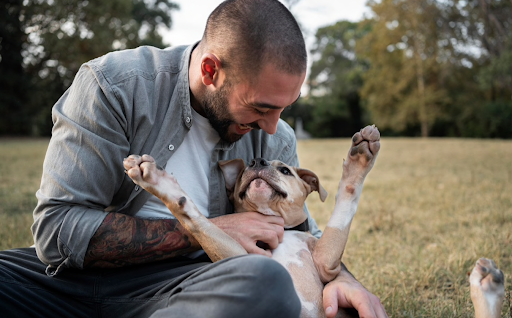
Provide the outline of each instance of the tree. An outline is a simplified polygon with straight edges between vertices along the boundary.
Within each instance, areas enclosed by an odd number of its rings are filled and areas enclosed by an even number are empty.
[[[479,73],[479,81],[483,90],[490,90],[490,98],[493,102],[498,99],[508,100],[512,100],[512,33],[507,46],[507,47],[501,51],[499,56],[494,58],[489,61],[489,64],[482,68],[482,69]]]
[[[22,29],[22,25],[19,17],[22,10],[22,0],[5,0],[0,3],[0,46],[0,134],[22,134],[28,131],[27,125],[23,124],[27,121],[28,114],[24,110],[23,106],[27,103],[28,79],[24,72],[22,65],[23,59],[21,52],[23,43],[26,36]]]
[[[329,137],[350,136],[361,127],[362,123],[363,112],[360,103],[359,91],[362,85],[362,74],[367,70],[367,65],[360,59],[356,55],[355,49],[357,41],[369,31],[370,27],[361,28],[357,22],[341,21],[335,24],[317,30],[315,44],[312,50],[313,61],[308,80],[310,91],[309,97],[306,102],[312,104],[312,121],[306,123],[306,128],[318,137]]]
[[[483,89],[490,91],[490,100],[495,101],[500,99],[504,99],[509,101],[512,97],[512,2],[501,0],[474,0],[461,3],[461,9],[465,14],[470,22],[467,27],[469,36],[473,39],[473,42],[478,42],[483,50],[482,54],[480,58],[480,63],[484,66],[479,75],[479,79]]]
[[[371,2],[370,5],[375,15],[373,31],[363,39],[359,52],[368,59],[371,67],[364,77],[365,82],[361,93],[380,127],[402,130],[412,126],[419,126],[422,136],[427,137],[434,122],[443,115],[443,109],[449,102],[448,93],[443,87],[443,81],[449,74],[453,61],[454,47],[449,34],[443,31],[445,21],[440,8],[434,0],[383,0],[379,2]]]
[[[466,62],[470,61],[470,66],[464,77],[460,78],[457,87],[451,87],[451,92],[459,91],[464,93],[455,102],[453,107],[457,112],[453,115],[454,121],[460,135],[470,137],[512,138],[512,2],[500,0],[480,0],[460,1],[454,0],[442,2],[451,14],[447,20],[454,31],[453,37],[460,45],[473,52],[473,58],[467,58]]]
[[[24,0],[19,12],[14,14],[21,23],[21,39],[25,39],[22,49],[15,49],[23,54],[25,72],[32,80],[30,94],[22,93],[31,97],[23,106],[24,111],[32,116],[31,124],[26,126],[37,127],[38,133],[49,134],[51,125],[50,109],[71,83],[74,76],[81,64],[113,50],[131,48],[142,45],[149,45],[164,47],[158,28],[171,26],[171,12],[179,7],[169,0]],[[11,100],[21,100],[21,94],[11,94]],[[10,102],[9,107],[16,103]],[[18,60],[17,65],[21,65]]]

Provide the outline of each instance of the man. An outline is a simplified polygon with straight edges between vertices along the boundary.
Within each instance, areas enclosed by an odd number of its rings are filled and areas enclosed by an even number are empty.
[[[202,40],[196,45],[163,50],[146,47],[108,54],[83,65],[70,88],[53,107],[54,128],[46,156],[33,227],[35,249],[20,249],[2,252],[0,256],[0,302],[9,315],[89,317],[93,316],[136,317],[298,317],[300,305],[289,276],[283,268],[269,258],[270,252],[260,247],[259,241],[274,249],[283,238],[283,222],[282,218],[254,213],[233,214],[225,192],[224,182],[217,166],[218,160],[241,158],[247,161],[255,157],[278,159],[297,166],[296,142],[289,126],[279,120],[280,113],[298,99],[306,70],[306,53],[301,32],[291,14],[276,0],[233,0],[224,2],[210,15]],[[158,164],[174,175],[202,212],[252,254],[211,264],[194,239],[172,216],[162,203],[132,183],[122,170],[122,161],[128,154],[151,154]],[[363,317],[386,317],[380,302],[345,271],[345,280],[326,286],[324,298],[325,307],[329,317],[336,313],[338,306],[355,307]],[[314,220],[310,219],[311,233],[320,235]]]

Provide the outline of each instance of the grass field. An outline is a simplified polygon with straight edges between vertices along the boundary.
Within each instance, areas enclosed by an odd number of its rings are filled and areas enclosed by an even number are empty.
[[[478,258],[483,256],[494,259],[510,281],[512,272],[512,141],[452,139],[416,139],[384,138],[377,163],[367,179],[357,214],[353,223],[344,261],[357,278],[370,290],[380,297],[390,317],[473,317],[467,275]],[[0,139],[0,249],[32,245],[30,229],[32,218],[31,214],[36,202],[34,195],[38,187],[47,140],[20,140]],[[325,203],[321,203],[316,194],[309,197],[307,205],[322,229],[326,225],[334,204],[334,198],[341,173],[341,165],[350,145],[349,139],[299,141],[300,166],[316,171],[323,185],[330,195]],[[502,317],[511,317],[511,287],[506,285],[507,298],[503,307]]]
[[[48,143],[48,139],[0,139],[0,250],[15,247],[26,247],[32,245],[33,241],[30,226],[33,223],[32,212],[37,202],[35,195],[40,183],[43,162]]]

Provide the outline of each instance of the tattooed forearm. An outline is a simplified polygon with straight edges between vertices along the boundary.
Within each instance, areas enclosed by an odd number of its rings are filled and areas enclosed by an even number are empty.
[[[200,247],[196,240],[184,229],[176,219],[154,220],[149,220],[137,218],[118,213],[109,213],[92,238],[89,244],[84,261],[84,267],[119,267],[150,262],[188,253],[199,249]]]

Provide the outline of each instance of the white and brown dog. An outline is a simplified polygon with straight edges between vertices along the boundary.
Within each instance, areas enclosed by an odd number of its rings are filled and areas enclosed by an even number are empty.
[[[321,238],[317,239],[309,233],[300,231],[285,231],[283,241],[278,248],[272,251],[272,257],[283,265],[290,273],[302,304],[301,317],[324,317],[322,294],[324,285],[337,277],[341,270],[340,261],[347,242],[350,226],[357,209],[365,178],[373,166],[380,148],[380,134],[376,126],[367,126],[353,136],[352,143],[347,158],[343,163],[343,172],[339,186],[334,210]],[[308,170],[289,166],[279,161],[268,161],[261,159],[254,159],[247,168],[241,159],[219,162],[224,175],[228,192],[237,213],[248,211],[257,211],[263,214],[281,216],[284,220],[285,228],[294,228],[308,220],[303,208],[306,198],[312,191],[318,191],[323,202],[327,195],[316,174]],[[241,245],[204,217],[179,185],[174,177],[158,169],[153,159],[147,155],[142,156],[132,155],[124,160],[124,168],[134,182],[162,200],[184,227],[193,234],[213,262],[223,259],[248,253]]]

